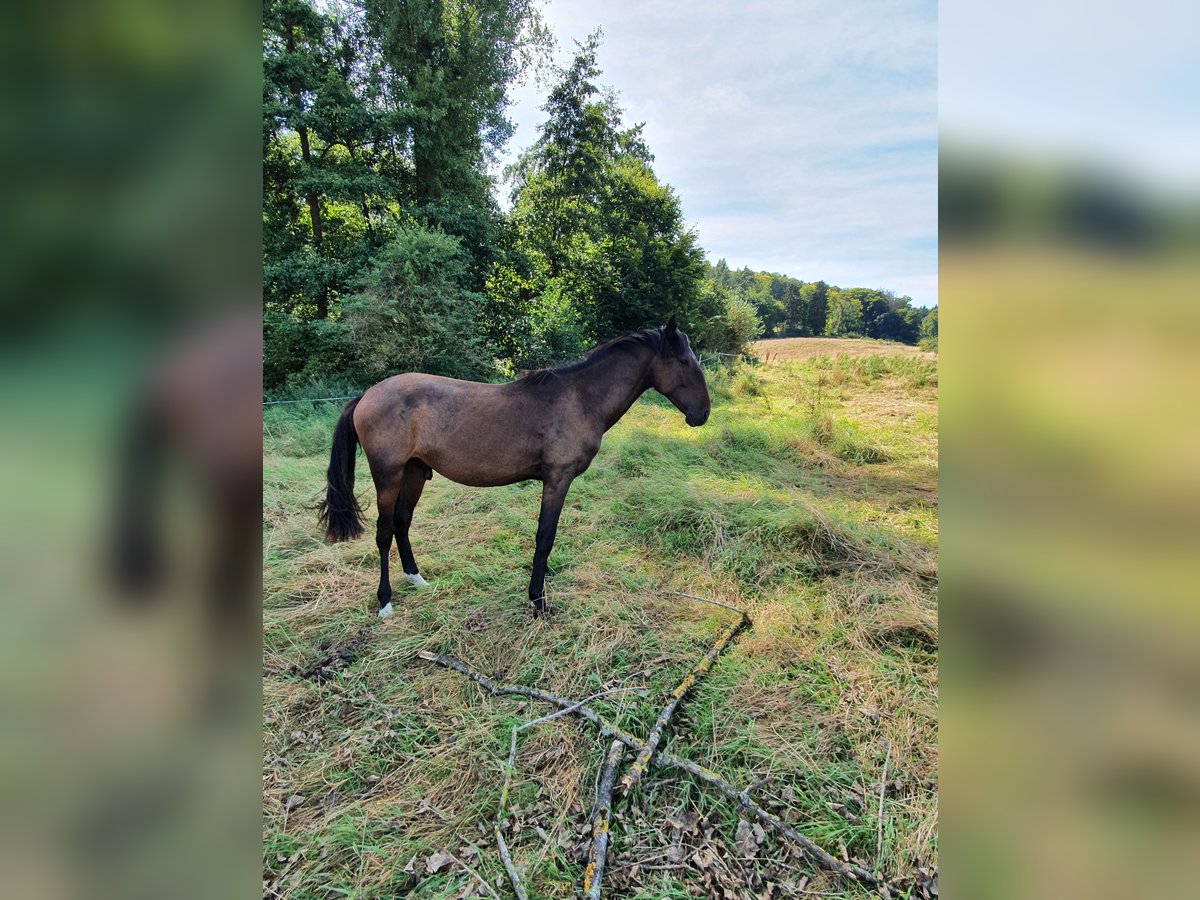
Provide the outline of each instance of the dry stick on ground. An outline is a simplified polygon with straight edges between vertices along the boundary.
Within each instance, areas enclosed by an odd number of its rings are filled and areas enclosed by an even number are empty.
[[[740,629],[750,622],[744,611],[739,610],[740,616],[722,635],[705,656],[688,674],[671,693],[671,699],[661,712],[642,749],[621,782],[622,795],[627,796],[640,780],[647,769],[673,713],[683,697],[691,688],[708,670]]]
[[[774,829],[802,848],[813,862],[833,873],[872,886],[881,886],[894,896],[901,896],[902,891],[861,867],[844,863],[823,850],[811,840],[765,810],[751,799],[745,791],[739,791],[712,771],[660,749],[652,763],[678,768],[713,788],[755,816],[760,822]],[[603,717],[591,708],[538,689],[515,685],[499,685],[455,659],[427,651],[418,651],[418,657],[459,672],[494,695],[514,695],[538,700],[564,709],[575,707],[574,712],[595,725],[603,736],[612,737],[633,750],[642,751],[644,743]]]
[[[675,591],[663,596],[679,596],[721,607],[748,617],[745,611],[729,604],[719,601],[682,592]]]
[[[575,712],[586,703],[609,694],[636,689],[630,688],[616,688],[594,694],[571,706],[534,720],[512,727],[510,749],[502,791],[495,822],[495,835],[500,854],[518,900],[528,900],[501,830],[501,826],[506,814],[507,801],[515,768],[518,732],[553,720]]]
[[[588,900],[599,900],[601,893],[601,886],[607,853],[610,828],[609,820],[616,769],[625,750],[624,744],[619,740],[613,740],[611,744],[601,773],[593,816],[592,842],[589,851],[584,882],[584,891]]]
[[[503,863],[507,872],[515,894],[518,900],[528,900],[520,881],[520,877],[514,865],[507,845],[497,825],[495,833],[499,852]]]

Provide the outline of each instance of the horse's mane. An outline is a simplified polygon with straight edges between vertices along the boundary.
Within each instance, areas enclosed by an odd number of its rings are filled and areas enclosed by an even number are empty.
[[[585,366],[605,358],[615,352],[634,346],[648,346],[657,354],[662,354],[665,344],[663,330],[659,328],[637,330],[611,339],[596,346],[581,360],[553,367],[540,369],[527,372],[515,382],[536,386],[545,384],[554,377],[576,371]]]

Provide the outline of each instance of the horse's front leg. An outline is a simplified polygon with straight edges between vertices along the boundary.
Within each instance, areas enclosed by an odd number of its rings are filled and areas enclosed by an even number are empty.
[[[535,552],[529,589],[529,597],[533,605],[534,615],[539,616],[549,610],[545,598],[544,583],[547,561],[553,546],[561,510],[573,478],[569,475],[554,475],[544,479],[540,513],[535,545]]]

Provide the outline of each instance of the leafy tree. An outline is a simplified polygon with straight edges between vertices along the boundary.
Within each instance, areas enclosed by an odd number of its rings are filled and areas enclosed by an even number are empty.
[[[422,206],[452,197],[486,207],[490,200],[490,185],[485,168],[514,130],[505,115],[508,88],[548,49],[551,37],[541,21],[536,0],[363,0],[370,32],[389,71],[388,90],[404,117],[398,136],[411,156],[413,198]]]
[[[504,116],[507,90],[549,45],[533,0],[420,0],[396,4],[379,0],[353,0],[327,5],[311,0],[265,0],[263,14],[264,292],[266,353],[275,383],[293,372],[324,366],[333,374],[354,363],[341,306],[360,286],[361,275],[394,250],[384,250],[397,239],[397,229],[419,228],[453,237],[466,253],[466,274],[454,275],[464,289],[476,296],[502,254],[502,216],[492,196],[486,166],[512,131]],[[308,360],[296,348],[311,347]]]
[[[750,305],[761,320],[765,332],[783,336],[803,336],[823,334],[850,334],[914,344],[918,342],[926,311],[912,307],[912,298],[905,296],[897,297],[892,291],[861,288],[833,288],[823,281],[807,282],[783,275],[752,271],[748,267],[732,272],[723,258],[715,265],[708,265],[705,284],[725,288]]]
[[[805,285],[801,292],[806,301],[806,324],[808,333],[814,335],[825,334],[828,312],[829,287],[823,280],[819,280],[811,285]]]
[[[320,104],[328,113],[325,92],[339,93],[338,32],[334,21],[302,0],[269,0],[264,6],[264,236],[266,300],[290,308],[307,301],[313,304],[312,314],[321,319],[327,317],[331,290],[338,279],[336,258],[327,252],[325,207],[328,181],[321,143],[314,149],[312,130],[317,123],[314,108]]]
[[[919,334],[919,345],[924,349],[937,351],[938,347],[938,307],[935,306],[924,316],[920,323]]]
[[[895,340],[909,344],[915,344],[919,341],[920,327],[924,317],[923,311],[913,308],[908,304],[897,309],[895,313],[899,320]]]
[[[802,291],[803,283],[794,279],[783,279],[780,301],[783,307],[783,318],[782,333],[786,336],[798,336],[807,334],[807,307],[806,298]]]
[[[847,289],[858,297],[862,311],[862,332],[865,336],[875,338],[884,338],[887,332],[894,330],[895,322],[889,317],[892,312],[893,295],[883,291],[867,289]]]
[[[745,352],[749,344],[763,335],[763,327],[753,306],[747,301],[713,279],[709,279],[703,284],[701,305],[705,313],[695,327],[693,335],[698,346],[717,353],[738,354]]]
[[[736,293],[754,308],[763,325],[765,333],[774,334],[784,316],[784,310],[782,305],[772,292],[772,286],[776,277],[766,272],[753,272],[746,267],[734,274],[732,281]]]
[[[828,315],[824,333],[829,336],[861,336],[863,332],[863,316],[862,301],[858,294],[852,291],[835,290],[830,292]]]
[[[364,382],[375,381],[399,371],[419,371],[455,377],[478,378],[490,369],[490,355],[480,336],[479,316],[483,298],[469,289],[470,259],[457,238],[413,224],[399,227],[362,279],[361,292],[346,299],[342,318],[344,341],[352,372]]]
[[[684,328],[697,321],[705,263],[694,233],[685,227],[677,193],[655,177],[640,125],[624,129],[621,110],[612,95],[599,87],[596,57],[600,36],[598,30],[580,45],[570,65],[561,71],[544,108],[548,115],[535,144],[510,171],[514,182],[511,241],[521,257],[496,271],[489,284],[498,291],[497,304],[528,330],[524,338],[548,352],[552,345],[575,356],[587,344],[677,315]],[[568,348],[569,338],[581,341],[578,347]]]

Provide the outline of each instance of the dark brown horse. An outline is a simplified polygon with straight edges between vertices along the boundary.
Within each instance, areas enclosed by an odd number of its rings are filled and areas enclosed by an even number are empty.
[[[678,407],[691,427],[705,424],[711,408],[703,372],[674,316],[665,327],[632,333],[598,346],[581,362],[555,369],[536,371],[508,384],[483,384],[424,374],[402,374],[380,382],[346,405],[334,431],[326,494],[318,515],[330,542],[359,537],[364,531],[363,513],[353,493],[355,445],[363,446],[379,498],[376,540],[382,562],[378,598],[381,618],[391,615],[391,592],[387,558],[395,534],[406,580],[424,586],[409,542],[409,528],[425,483],[435,472],[468,486],[497,486],[533,479],[544,482],[529,593],[536,615],[545,611],[544,576],[563,503],[573,479],[586,470],[598,451],[602,437],[646,390],[652,387]]]

